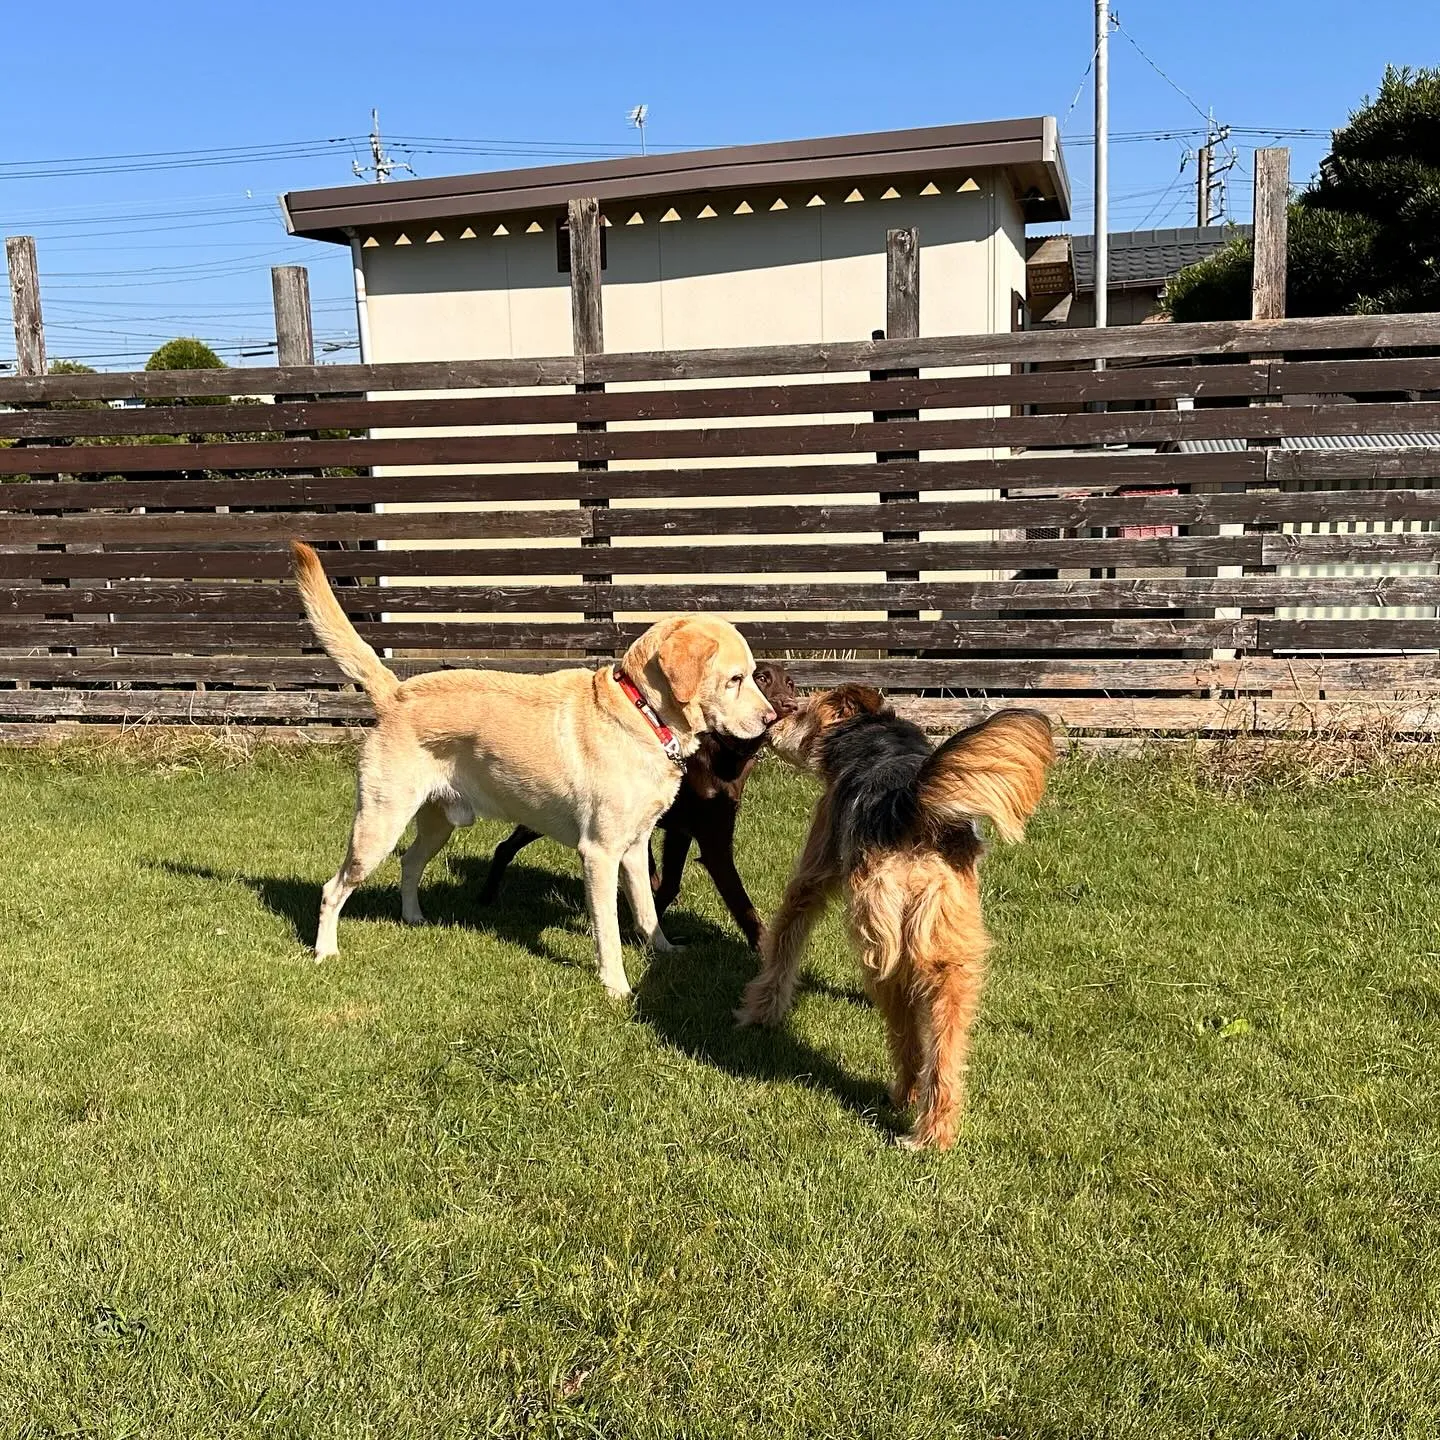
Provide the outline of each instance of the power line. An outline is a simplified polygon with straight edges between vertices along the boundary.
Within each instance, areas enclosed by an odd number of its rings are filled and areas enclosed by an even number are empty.
[[[1092,50],[1090,57],[1077,85],[1077,88],[1059,128],[1062,137],[1066,127],[1084,91],[1086,81],[1089,77],[1094,66],[1099,50],[1098,42]],[[1094,143],[1093,135],[1090,142]]]
[[[1157,74],[1173,89],[1209,124],[1210,118],[1206,111],[1176,82],[1155,62],[1116,17],[1113,26]]]

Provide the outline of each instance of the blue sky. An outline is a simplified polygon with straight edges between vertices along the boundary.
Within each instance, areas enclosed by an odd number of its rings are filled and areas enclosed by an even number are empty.
[[[318,337],[337,346],[354,342],[347,259],[336,248],[287,238],[274,199],[279,191],[346,182],[375,105],[394,154],[425,176],[618,154],[636,145],[624,113],[640,100],[649,103],[651,148],[727,144],[1048,113],[1062,118],[1077,210],[1070,229],[1090,230],[1092,93],[1084,75],[1092,53],[1093,0],[1028,0],[1024,3],[734,3],[718,6],[438,3],[325,5],[254,0],[240,7],[149,0],[130,6],[74,1],[9,9],[5,50],[31,61],[7,66],[5,146],[0,151],[0,230],[37,235],[50,352],[112,368],[139,361],[165,337],[192,332],[222,347],[232,363],[262,363],[270,332],[269,265],[310,264]],[[1113,0],[1123,29],[1112,39],[1112,134],[1166,133],[1167,138],[1118,139],[1112,150],[1112,229],[1193,222],[1193,162],[1180,169],[1205,110],[1234,127],[1329,130],[1376,85],[1385,64],[1440,65],[1440,8],[1403,0],[1208,0]],[[1251,148],[1274,141],[1243,135],[1229,180],[1229,215],[1248,219]],[[1291,138],[1293,176],[1305,180],[1326,149],[1324,137]],[[0,335],[0,360],[14,355],[8,324]]]

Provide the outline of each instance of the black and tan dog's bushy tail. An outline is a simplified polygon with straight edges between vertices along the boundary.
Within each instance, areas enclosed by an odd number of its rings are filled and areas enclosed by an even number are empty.
[[[377,709],[393,698],[401,682],[383,663],[377,653],[357,632],[336,599],[319,558],[311,546],[293,540],[290,547],[295,578],[309,622],[318,640],[342,672],[350,679],[362,685]]]
[[[917,810],[922,821],[942,827],[988,818],[1001,839],[1010,843],[1022,839],[1026,822],[1042,799],[1048,771],[1056,756],[1049,718],[1033,709],[1004,710],[949,738],[927,758],[916,780]]]

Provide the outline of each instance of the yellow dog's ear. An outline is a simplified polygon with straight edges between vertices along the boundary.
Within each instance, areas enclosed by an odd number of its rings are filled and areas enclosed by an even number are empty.
[[[681,625],[663,639],[656,652],[656,661],[676,703],[688,710],[698,695],[704,675],[719,650],[719,640],[700,627]]]

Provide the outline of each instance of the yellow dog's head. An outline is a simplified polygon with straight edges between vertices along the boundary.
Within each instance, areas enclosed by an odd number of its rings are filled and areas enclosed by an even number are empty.
[[[708,615],[676,616],[654,624],[630,646],[622,662],[623,671],[646,693],[646,697],[667,720],[678,713],[686,729],[693,733],[708,731],[739,738],[755,738],[776,720],[776,711],[755,682],[755,661],[745,640],[730,622]]]

